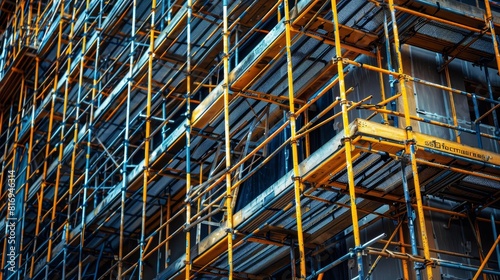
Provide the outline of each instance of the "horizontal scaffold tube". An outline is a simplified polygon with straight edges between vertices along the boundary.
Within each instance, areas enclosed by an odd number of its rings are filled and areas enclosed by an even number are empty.
[[[346,260],[353,258],[356,256],[356,252],[362,251],[364,250],[386,236],[386,235],[387,234],[383,233],[356,248],[355,248],[346,254],[335,261],[322,268],[317,271],[312,273],[312,274],[305,279],[310,280],[311,280],[318,275],[319,275],[333,268]]]

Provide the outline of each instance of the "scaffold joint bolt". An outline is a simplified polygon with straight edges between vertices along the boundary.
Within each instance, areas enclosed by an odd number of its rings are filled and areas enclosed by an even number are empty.
[[[332,59],[334,63],[342,62],[343,64],[344,60],[343,57],[336,57],[332,58]]]
[[[409,81],[410,79],[408,75],[406,74],[401,74],[398,76],[398,80],[404,79],[405,81]]]
[[[408,139],[403,142],[406,144],[412,145],[416,143],[416,140],[414,139]]]
[[[427,266],[432,266],[434,269],[436,266],[436,262],[435,262],[431,260],[425,260],[425,261],[424,265]]]
[[[342,143],[348,142],[351,142],[353,140],[349,137],[345,137],[341,138],[341,140]]]
[[[402,163],[407,164],[410,162],[409,156],[407,155],[400,155],[399,158]]]
[[[297,181],[301,182],[302,181],[302,177],[300,176],[294,176],[292,175],[291,177],[293,181]]]

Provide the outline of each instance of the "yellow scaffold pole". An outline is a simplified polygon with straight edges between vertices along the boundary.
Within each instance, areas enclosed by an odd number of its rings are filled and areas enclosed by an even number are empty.
[[[231,174],[230,170],[231,166],[231,156],[229,110],[229,42],[228,19],[228,0],[223,0],[223,49],[224,53],[223,55],[224,77],[224,116],[225,138],[225,152],[226,174],[225,173],[226,181],[226,198],[227,228],[228,262],[229,271],[228,272],[228,279],[233,280],[233,237],[233,220],[232,199],[231,178]]]
[[[458,128],[458,123],[454,98],[454,94],[450,91],[448,91],[449,100],[452,113],[453,121],[453,125]],[[447,81],[447,87],[451,88],[451,81],[450,77],[449,68],[447,64],[446,64],[444,69],[445,73],[446,83]],[[455,138],[457,143],[461,143],[461,139],[459,130],[454,130],[455,132]]]
[[[302,186],[298,161],[298,153],[296,135],[296,122],[293,80],[293,70],[291,48],[291,26],[288,0],[284,0],[285,26],[287,62],[288,88],[289,102],[290,114],[289,118],[291,135],[291,139],[290,143],[292,151],[293,170],[294,178],[295,208],[296,212],[297,232],[299,254],[300,272],[298,279],[306,279],[306,265],[302,221],[301,198]]]
[[[35,72],[33,90],[33,102],[31,110],[30,134],[28,152],[28,163],[31,163],[32,159],[33,147],[35,128],[35,117],[38,92],[38,81],[40,58],[36,56],[35,61]],[[30,182],[31,172],[31,164],[27,164],[26,171],[26,182],[24,200],[24,206],[27,210],[27,203],[29,195]],[[21,247],[20,251],[21,251],[19,259],[21,265],[23,258],[23,254],[25,250],[24,247],[24,225],[27,221],[23,221],[23,228],[21,238]],[[28,257],[26,261],[26,267],[28,262]],[[0,122],[1,125],[1,119]]]
[[[385,85],[384,80],[383,73],[379,72],[379,80],[380,86],[381,100],[382,102],[386,100],[385,89]],[[382,57],[380,47],[377,47],[376,51],[377,61],[377,66],[380,68],[382,68]],[[388,124],[389,123],[387,114],[382,114],[384,124]],[[382,108],[386,108],[385,104]]]
[[[152,103],[153,71],[154,46],[155,38],[155,20],[156,0],[152,0],[151,23],[149,38],[148,69],[148,82],[147,93],[146,114],[145,133],[144,154],[145,156],[144,161],[142,203],[142,216],[141,229],[140,248],[139,271],[139,279],[143,279],[144,267],[145,242],[146,228],[146,218],[147,198],[149,175],[150,146],[151,144],[150,140],[151,132],[151,107]]]
[[[68,60],[67,65],[67,77],[65,83],[65,88],[63,106],[63,110],[60,133],[60,137],[58,145],[59,147],[58,161],[56,173],[56,179],[54,189],[52,210],[50,224],[50,228],[48,244],[48,252],[46,258],[47,260],[46,273],[47,276],[49,272],[49,265],[52,258],[52,248],[54,232],[54,227],[56,220],[58,196],[59,192],[60,183],[61,175],[63,164],[64,144],[65,132],[67,114],[69,87],[70,79],[71,63],[75,18],[76,8],[73,8],[73,12],[70,30],[69,39],[69,43],[67,51]],[[70,202],[67,204],[71,204]]]
[[[389,7],[391,15],[394,39],[394,47],[398,64],[399,83],[403,101],[407,139],[405,147],[405,154],[409,156],[413,173],[413,177],[417,207],[418,221],[419,223],[423,249],[425,258],[429,263],[425,263],[427,274],[427,279],[432,280],[433,278],[432,266],[430,265],[430,253],[427,234],[420,186],[418,172],[417,163],[415,155],[415,144],[413,139],[410,115],[410,110],[408,100],[408,96],[406,88],[406,82],[403,70],[402,57],[400,50],[400,44],[396,18],[394,4],[394,0],[389,0]]]
[[[495,27],[493,21],[490,4],[489,5],[489,0],[485,0],[485,9],[486,13],[485,16],[485,20],[487,25],[490,30],[493,44],[494,50],[497,66],[497,75],[500,75],[500,53],[497,39],[496,38]]]
[[[186,90],[186,130],[185,134],[186,140],[186,196],[187,200],[186,205],[186,227],[185,262],[185,279],[189,280],[191,276],[191,233],[189,229],[191,217],[191,202],[189,199],[189,195],[191,187],[191,166],[190,161],[191,155],[190,151],[191,137],[191,110],[190,106],[191,100],[190,101],[191,89],[191,41],[191,28],[192,6],[192,0],[187,0],[187,51],[186,56],[187,70],[186,83],[187,81]]]
[[[53,125],[55,105],[56,95],[56,91],[59,79],[58,71],[60,63],[59,60],[61,53],[63,21],[59,21],[59,31],[57,47],[56,54],[56,68],[55,75],[53,83],[54,87],[52,94],[52,98],[47,137],[45,151],[45,158],[48,159],[50,154],[50,141],[51,143]],[[32,278],[34,273],[36,253],[37,249],[37,241],[40,228],[40,224],[42,223],[42,210],[43,206],[44,190],[47,185],[48,160],[45,160],[43,167],[43,174],[38,201],[37,220],[35,228],[35,239],[34,243],[32,261],[31,260],[30,278]],[[60,14],[63,15],[64,11],[64,3],[61,4]]]
[[[353,146],[350,139],[351,134],[349,125],[348,110],[348,103],[346,96],[345,84],[342,59],[341,44],[340,38],[337,8],[336,0],[331,1],[332,8],[335,39],[335,48],[336,52],[339,82],[340,97],[341,101],[344,135],[344,140],[346,159],[346,164],[348,179],[348,183],[350,198],[351,211],[353,231],[355,247],[358,248],[361,244],[359,229],[355,190],[352,153]],[[364,273],[362,253],[359,249],[356,253],[357,261],[358,279],[363,280],[364,278]]]

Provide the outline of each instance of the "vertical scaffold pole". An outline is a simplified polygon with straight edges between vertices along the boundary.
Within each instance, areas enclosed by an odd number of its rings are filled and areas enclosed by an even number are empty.
[[[24,22],[24,18],[25,14],[24,11],[25,5],[25,1],[20,1],[20,7],[21,5],[20,13],[20,17],[18,25],[19,31],[19,36],[17,41],[18,45],[18,51],[20,52],[22,47],[24,43],[24,28],[25,30]]]
[[[167,25],[171,25],[170,24],[172,17],[172,7],[173,9],[172,5],[171,0],[167,0]]]
[[[477,143],[477,147],[480,149],[484,148],[483,147],[481,133],[481,125],[480,127],[481,122],[479,121],[480,119],[479,105],[477,100],[477,96],[476,94],[472,94],[472,99],[474,110],[475,122],[474,120],[476,135]]]
[[[33,88],[33,101],[31,113],[30,133],[28,151],[28,155],[26,171],[26,175],[25,192],[23,204],[25,212],[28,208],[28,202],[31,172],[31,166],[33,147],[33,143],[35,127],[35,123],[36,103],[38,92],[38,81],[40,58],[36,56],[35,61],[35,72]],[[27,219],[23,218],[21,233],[20,251],[19,264],[21,267],[23,256],[24,250],[24,228]],[[25,264],[27,267],[28,260],[26,260]],[[0,126],[2,124],[0,118]]]
[[[291,139],[290,143],[292,152],[294,190],[297,230],[297,234],[299,254],[300,274],[299,279],[306,279],[306,265],[304,245],[304,241],[302,223],[301,194],[303,186],[302,185],[298,161],[298,152],[296,134],[296,122],[293,80],[293,69],[291,47],[291,27],[289,5],[288,0],[284,0],[285,28],[287,63],[288,91],[290,116],[289,115],[290,123]]]
[[[384,29],[385,49],[387,64],[387,68],[389,71],[393,71],[392,62],[391,49],[389,36],[389,32],[386,11],[384,8],[384,23],[383,21]],[[391,97],[395,95],[396,93],[394,79],[393,75],[389,75],[390,95]],[[396,101],[390,101],[391,107],[390,107],[392,111],[396,111]],[[396,117],[391,117],[393,121],[393,125],[394,127],[398,127],[398,118]]]
[[[311,154],[310,133],[307,133],[304,138],[305,138],[305,155],[307,159],[310,155]],[[304,113],[304,123],[308,124],[309,122],[309,110],[305,110]]]
[[[165,229],[165,237],[168,239],[170,236],[170,230],[171,206],[171,195],[169,190],[168,194],[166,206],[167,208],[166,219],[167,223]],[[164,268],[166,269],[168,267],[169,263],[169,256],[170,256],[169,252],[169,248],[170,240],[167,240],[167,242],[165,242],[165,264]]]
[[[38,195],[37,216],[35,227],[35,236],[33,248],[33,252],[31,257],[30,278],[32,278],[34,273],[37,245],[39,237],[40,229],[40,225],[42,222],[42,213],[44,193],[45,188],[47,184],[46,179],[48,165],[48,161],[45,159],[43,166],[43,171],[42,180],[39,193]],[[48,127],[46,143],[45,148],[45,158],[47,159],[49,155],[50,151],[50,143],[52,131],[53,119],[54,115],[55,97],[55,93],[52,96],[52,101],[50,113],[49,118],[49,123]]]
[[[419,180],[417,164],[415,156],[415,144],[413,139],[408,98],[406,87],[406,82],[403,70],[402,56],[400,50],[400,43],[394,5],[394,0],[389,0],[389,8],[390,10],[392,23],[394,40],[394,45],[398,67],[400,90],[402,95],[403,101],[404,115],[406,135],[407,140],[405,146],[405,154],[410,157],[410,159],[413,175],[413,180],[414,184],[418,218],[424,254],[427,263],[425,263],[427,274],[427,279],[432,280],[433,278],[432,266],[430,264],[430,253],[424,215],[421,191]]]
[[[23,72],[22,76],[21,85],[19,95],[18,108],[17,108],[14,133],[12,155],[12,157],[9,161],[6,157],[4,160],[11,163],[11,170],[15,171],[20,166],[16,166],[17,160],[16,160],[18,148],[22,146],[18,144],[19,129],[20,131],[21,114],[22,110],[23,100],[25,96],[26,88],[25,90],[26,82],[25,77]],[[5,258],[7,251],[7,242],[8,244],[7,238],[4,238],[4,242],[1,267],[3,268],[6,260]],[[5,279],[7,279],[16,274],[13,272],[11,273],[5,273],[9,276]],[[10,211],[6,211],[6,217],[7,219]],[[15,222],[15,226],[17,229],[17,222]],[[2,173],[6,172],[3,169]],[[19,190],[15,190],[16,193]],[[20,219],[21,217],[16,218]],[[10,127],[10,122],[9,125]],[[3,270],[6,271],[8,270]]]
[[[10,130],[11,126],[13,109],[13,104],[11,104],[10,109],[10,111],[8,123],[8,127],[6,136],[5,147],[3,157],[5,159],[2,163],[2,167],[0,171],[0,182],[3,182],[3,180],[8,160],[7,159],[8,143],[9,139],[8,138],[10,134]],[[2,250],[2,254],[0,265],[0,280],[4,280],[4,274],[6,270],[3,269],[6,261],[7,247],[7,238],[5,238],[3,243]],[[4,189],[0,186],[0,190]]]
[[[492,228],[492,230],[493,236],[498,236],[496,228],[495,216],[493,212],[492,214],[491,212],[490,217]],[[500,248],[497,244],[497,246],[495,246],[495,250],[497,259],[498,266],[500,269]]]
[[[34,46],[37,47],[39,42],[38,41],[39,29],[40,15],[42,7],[42,1],[38,1],[37,11],[37,15],[35,21],[34,41]]]
[[[148,82],[147,95],[146,112],[145,135],[145,141],[144,145],[145,149],[144,167],[143,174],[143,183],[142,206],[142,216],[141,229],[140,248],[139,271],[139,279],[143,279],[144,261],[146,226],[146,218],[147,198],[149,174],[150,137],[151,131],[151,113],[153,82],[153,63],[154,53],[155,31],[155,20],[156,0],[152,0],[151,15],[151,24],[149,38],[148,67]]]
[[[382,72],[378,72],[379,76],[380,89],[381,97],[381,101],[385,101],[386,97],[385,91],[385,87],[383,74]],[[377,65],[379,68],[383,68],[382,61],[382,57],[380,47],[377,47],[376,50],[377,61]],[[388,120],[388,116],[385,112],[383,115],[383,123],[387,125],[389,123]],[[383,109],[386,109],[386,107],[384,104]]]
[[[53,201],[52,211],[50,223],[50,229],[48,243],[48,247],[46,271],[46,278],[48,277],[49,271],[50,262],[52,258],[52,247],[54,232],[54,225],[56,220],[58,195],[60,183],[61,174],[63,165],[64,143],[67,110],[70,78],[72,51],[74,30],[74,26],[75,18],[76,8],[73,8],[72,20],[71,21],[69,39],[69,44],[67,50],[67,66],[65,86],[64,94],[63,109],[62,120],[60,126],[60,137],[58,145],[59,151],[57,168],[56,173],[56,179],[54,188]]]
[[[25,44],[29,46],[30,44],[30,38],[32,31],[32,18],[33,4],[34,0],[29,0],[28,17],[25,27],[27,30],[26,40]]]
[[[82,280],[84,251],[83,251],[85,242],[86,220],[86,210],[89,185],[91,143],[93,137],[94,127],[94,116],[96,103],[98,83],[100,46],[102,37],[101,33],[103,5],[103,0],[100,0],[99,5],[100,5],[99,10],[98,23],[96,28],[97,36],[95,56],[94,66],[92,87],[91,91],[90,110],[87,135],[86,158],[83,191],[83,196],[81,210],[81,214],[82,216],[81,221],[79,253],[78,278]],[[87,10],[90,10],[90,0],[87,0]]]
[[[189,229],[191,217],[191,202],[189,198],[189,194],[191,187],[191,114],[191,110],[190,106],[191,102],[191,28],[192,6],[192,0],[187,0],[187,42],[186,61],[187,65],[186,82],[187,80],[186,89],[186,129],[185,133],[186,141],[186,196],[187,200],[186,205],[186,232],[185,239],[186,237],[185,250],[185,279],[189,280],[191,276],[191,232]]]
[[[418,255],[418,250],[416,236],[415,232],[414,217],[414,212],[412,206],[411,198],[406,176],[406,163],[404,157],[401,161],[401,168],[402,182],[406,207],[408,224],[410,240],[412,255]],[[414,266],[416,274],[416,279],[419,280],[422,278],[420,268],[421,264],[415,263],[414,262]]]
[[[495,98],[493,92],[492,86],[489,74],[488,66],[485,63],[484,67],[485,77],[487,83],[487,87],[489,96],[489,98],[494,100]],[[494,127],[497,131],[499,128],[499,124],[498,117],[496,111],[495,109],[494,111],[495,104],[491,103],[490,105],[493,110],[491,113],[493,120]]]
[[[133,73],[135,49],[136,17],[136,9],[137,1],[133,0],[132,7],[131,34],[131,38],[129,60],[129,71],[128,76],[127,91],[125,128],[124,132],[123,145],[124,153],[122,169],[121,199],[120,216],[120,228],[118,266],[118,279],[122,280],[123,262],[124,231],[125,215],[125,205],[127,185],[128,185],[127,173],[129,146],[130,113],[131,100],[130,98],[132,93],[133,83]]]
[[[40,223],[42,223],[42,211],[44,194],[44,190],[47,185],[48,160],[50,153],[50,143],[52,135],[53,119],[54,117],[55,103],[57,92],[56,92],[58,84],[59,78],[59,69],[61,50],[63,31],[63,19],[59,23],[59,30],[57,47],[56,54],[56,59],[55,76],[53,82],[53,87],[51,107],[47,136],[45,152],[45,159],[43,167],[42,184],[41,182],[40,193],[38,197],[38,201],[37,220],[35,228],[35,238],[30,273],[30,278],[34,277],[33,276],[34,268],[34,263],[36,255],[37,246],[37,241],[40,227]],[[61,3],[60,14],[62,18],[64,11],[64,2]]]
[[[497,66],[497,75],[500,75],[500,54],[498,42],[496,37],[495,28],[494,24],[490,5],[489,0],[485,0],[485,12],[486,10],[485,19],[486,23],[488,26],[490,30],[494,49]]]
[[[228,256],[228,265],[229,269],[228,274],[228,279],[233,280],[233,268],[234,270],[233,261],[233,216],[232,201],[231,178],[231,174],[229,171],[231,167],[231,156],[230,133],[229,104],[229,42],[228,19],[228,0],[223,0],[223,44],[224,84],[224,115],[225,137],[225,152],[226,174],[225,173],[226,181],[226,200],[227,222],[227,234]]]
[[[448,90],[450,106],[452,111],[453,124],[456,128],[458,126],[458,122],[457,117],[455,104],[454,100],[454,96],[453,92],[449,91]],[[445,64],[445,69],[444,67],[446,81],[447,83],[447,87],[451,88],[451,82],[448,64]],[[454,130],[455,134],[456,142],[459,143],[461,142],[460,134],[458,130]]]
[[[341,102],[344,133],[344,140],[346,159],[346,166],[348,178],[348,183],[350,198],[351,211],[353,231],[355,247],[358,248],[361,244],[359,229],[357,207],[355,194],[354,173],[352,163],[353,163],[352,152],[353,147],[351,142],[351,132],[350,132],[346,94],[342,58],[341,46],[337,7],[337,0],[331,0],[332,7],[335,41],[335,46],[339,84]],[[356,253],[357,261],[358,279],[363,280],[364,278],[364,273],[362,253],[359,249]]]
[[[18,32],[18,23],[19,25],[18,14],[19,7],[20,5],[18,1],[15,5],[15,11],[13,16],[12,25],[13,25],[12,32],[13,32],[12,35],[13,40],[11,40],[10,45],[12,48],[12,54],[14,57],[17,56],[17,52],[19,51],[18,44],[19,33]]]
[[[79,66],[79,73],[76,110],[73,137],[73,145],[71,161],[70,179],[69,183],[68,200],[67,215],[65,229],[65,236],[64,259],[66,260],[68,254],[70,238],[70,230],[72,210],[71,205],[73,197],[75,170],[76,159],[78,147],[79,120],[80,118],[80,108],[82,100],[83,80],[83,76],[85,64],[85,56],[87,44],[88,20],[89,1],[87,1],[85,14],[84,33],[82,39],[81,56]],[[63,265],[62,275],[62,279],[66,279],[66,265]]]
[[[2,135],[3,129],[4,111],[4,105],[2,104],[0,104],[0,136]],[[6,162],[4,161],[0,167],[0,176],[2,176],[3,172],[3,164]],[[3,188],[0,188],[0,198],[2,195]],[[2,181],[4,180],[0,180],[0,182],[4,182]],[[0,177],[0,179],[4,178],[2,177]]]
[[[21,117],[22,105],[26,90],[26,78],[24,74],[24,72],[22,75],[18,106],[16,114],[15,128],[14,132],[13,145],[12,154],[12,158],[9,160],[12,161],[12,165],[11,170],[16,170],[17,166],[16,167],[17,160],[16,160],[18,149],[21,145],[19,145],[18,139],[20,127]]]
[[[2,134],[3,130],[3,124],[4,118],[5,108],[3,104],[0,104],[0,137]],[[4,169],[6,162],[4,160],[0,166],[0,182],[3,182]],[[4,188],[0,187],[0,197],[2,197],[3,193],[3,189]],[[5,153],[3,154],[4,158],[5,158]],[[5,147],[7,146],[5,143]],[[2,275],[1,272],[0,275]],[[3,150],[5,151],[5,149]]]

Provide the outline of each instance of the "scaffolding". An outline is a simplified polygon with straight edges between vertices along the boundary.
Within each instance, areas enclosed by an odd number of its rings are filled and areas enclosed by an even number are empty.
[[[323,279],[392,279],[447,279],[500,277],[500,259],[498,225],[500,202],[500,129],[497,114],[500,104],[500,57],[497,34],[500,30],[500,7],[496,1],[434,1],[366,0],[346,1],[288,0],[268,1],[190,0],[114,1],[23,0],[0,2],[0,157],[0,199],[1,261],[0,280],[17,279]],[[473,239],[458,251],[440,239],[443,232],[456,243]],[[430,71],[417,60],[430,56],[437,66]],[[385,263],[398,271],[386,271],[380,268]],[[451,229],[461,229],[461,237],[455,236]]]

